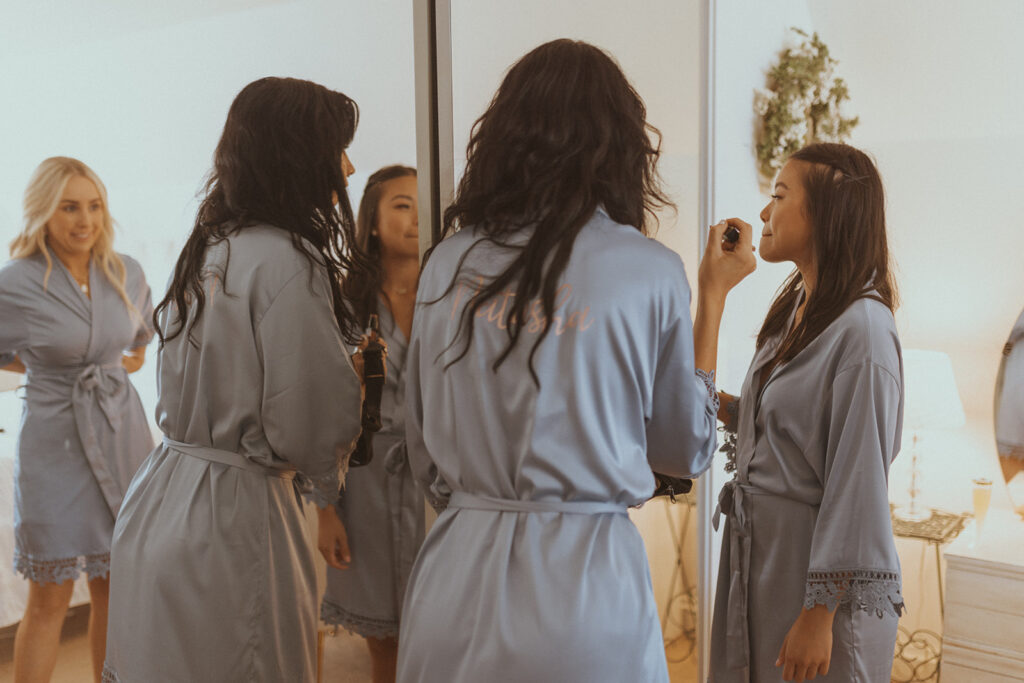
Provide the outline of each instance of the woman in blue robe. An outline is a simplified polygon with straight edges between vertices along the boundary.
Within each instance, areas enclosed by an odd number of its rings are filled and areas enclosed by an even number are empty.
[[[95,680],[99,680],[105,649],[110,548],[115,519],[129,482],[153,443],[141,401],[127,375],[142,366],[146,346],[152,336],[150,291],[138,262],[113,250],[113,226],[104,185],[86,164],[68,157],[54,157],[41,162],[25,191],[25,227],[11,245],[12,260],[0,268],[0,366],[26,373],[25,403],[18,444],[18,464],[15,483],[15,570],[30,580],[28,603],[15,640],[14,673],[16,680],[48,680],[55,666],[60,633],[76,576],[87,575],[91,601],[89,635]]]
[[[714,683],[772,683],[782,680],[886,683],[890,680],[898,618],[903,609],[900,568],[892,532],[887,489],[888,468],[900,448],[903,412],[903,363],[893,314],[898,296],[888,257],[882,179],[868,155],[848,145],[823,143],[807,146],[792,156],[777,176],[772,199],[759,216],[765,224],[758,250],[767,262],[791,261],[796,267],[769,309],[740,396],[722,395],[722,417],[733,434],[735,478],[723,488],[715,523],[726,517],[712,628],[710,680]]]
[[[1022,311],[1011,331],[1004,346],[997,377],[995,396],[995,434],[1001,469],[1010,491],[1014,506],[1018,513],[1024,516],[1024,502],[1020,494],[1022,475],[1024,468],[1024,311]]]
[[[318,545],[328,562],[340,567],[348,558],[347,540],[334,510],[340,476],[360,430],[360,383],[344,344],[358,341],[360,329],[341,293],[345,276],[362,277],[364,262],[344,249],[353,239],[353,222],[345,188],[352,169],[346,151],[356,128],[357,108],[352,99],[317,84],[296,79],[264,78],[247,85],[234,99],[214,159],[214,167],[192,231],[178,259],[167,294],[156,308],[159,334],[157,418],[163,437],[132,481],[114,531],[111,570],[110,626],[104,680],[115,683],[284,681],[310,683],[316,678],[317,589],[313,549],[299,492],[305,490],[320,509]]]
[[[626,511],[652,496],[655,471],[682,477],[697,476],[708,466],[716,446],[715,349],[725,293],[755,267],[749,226],[741,223],[738,246],[723,246],[724,224],[713,227],[702,267],[696,323],[691,324],[689,288],[680,256],[649,238],[654,209],[667,203],[657,179],[657,132],[647,124],[642,100],[607,53],[585,43],[559,39],[536,48],[511,67],[486,113],[474,124],[466,168],[454,203],[445,213],[446,238],[432,251],[421,277],[406,369],[407,439],[410,463],[433,503],[445,508],[428,534],[413,570],[402,613],[398,678],[401,683],[460,683],[669,681],[644,546]]]
[[[348,281],[350,300],[355,302],[358,318],[367,325],[371,315],[379,315],[380,335],[387,346],[386,379],[381,398],[382,430],[372,435],[373,458],[366,466],[350,469],[337,509],[347,533],[352,560],[347,569],[327,568],[327,587],[321,605],[321,619],[365,637],[370,651],[374,683],[395,682],[401,604],[412,566],[424,536],[424,497],[412,475],[406,456],[404,424],[406,350],[412,323],[419,269],[416,169],[410,167],[395,165],[380,169],[368,178],[357,216],[356,242],[377,267],[371,277]]]

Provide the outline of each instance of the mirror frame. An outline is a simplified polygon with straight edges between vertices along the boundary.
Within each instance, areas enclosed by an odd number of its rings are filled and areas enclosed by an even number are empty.
[[[699,67],[701,72],[699,173],[698,177],[700,203],[698,208],[697,253],[702,259],[710,225],[715,215],[713,184],[715,169],[714,125],[715,121],[716,29],[716,0],[702,0],[700,8],[702,29]],[[716,535],[713,530],[712,522],[717,494],[713,473],[716,467],[714,459],[710,468],[697,481],[698,498],[697,503],[697,567],[697,597],[698,681],[708,681],[711,628],[717,572]]]
[[[412,0],[414,39],[418,206],[419,225],[429,226],[429,230],[419,232],[419,246],[421,263],[427,250],[441,238],[443,212],[454,198],[454,132],[452,83],[451,0]]]

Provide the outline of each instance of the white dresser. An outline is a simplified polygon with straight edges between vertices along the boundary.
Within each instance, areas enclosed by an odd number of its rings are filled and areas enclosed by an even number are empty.
[[[1002,683],[1024,680],[1024,521],[1006,509],[991,509],[977,547],[970,547],[974,537],[973,524],[945,549],[946,570],[945,619],[940,683]]]

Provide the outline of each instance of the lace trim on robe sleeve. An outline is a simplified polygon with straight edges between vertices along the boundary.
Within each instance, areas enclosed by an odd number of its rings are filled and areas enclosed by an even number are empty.
[[[709,373],[697,368],[695,372],[698,378],[702,380],[706,386],[713,409],[713,412],[717,414],[720,406],[720,401],[715,383],[715,371]]]
[[[121,683],[121,680],[116,673],[110,666],[111,665],[105,663],[102,673],[101,683]]]
[[[296,473],[295,482],[298,489],[307,500],[322,509],[336,503],[340,497],[341,480],[345,475],[345,471],[338,471],[333,469],[323,474],[315,476],[310,476],[303,473]]]
[[[429,486],[424,489],[425,498],[438,515],[447,508],[452,492],[446,481],[440,475],[435,472],[433,481]]]
[[[901,581],[899,573],[879,570],[863,569],[849,569],[833,571],[808,571],[804,603],[804,609],[810,609],[819,604],[826,605],[830,612],[838,606],[848,609],[873,613],[880,618],[890,615],[898,618],[906,610],[901,593]]]
[[[728,415],[728,420],[719,427],[718,431],[723,435],[722,444],[719,450],[726,456],[726,462],[723,469],[727,472],[734,472],[737,468],[736,462],[737,454],[738,426],[738,420],[739,398],[734,399],[726,404],[726,411]]]

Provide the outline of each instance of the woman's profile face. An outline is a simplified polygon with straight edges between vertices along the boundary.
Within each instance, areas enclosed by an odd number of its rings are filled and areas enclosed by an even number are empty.
[[[807,215],[804,177],[807,163],[791,160],[784,165],[777,176],[772,199],[759,214],[764,226],[758,250],[764,260],[770,262],[792,261],[799,267],[809,266],[813,261],[814,255],[811,224]]]
[[[348,156],[347,152],[343,151],[341,159],[341,167],[346,187],[348,184],[348,179],[355,171],[354,166]]]
[[[46,223],[47,244],[59,255],[75,256],[89,253],[100,236],[105,216],[105,210],[101,196],[95,184],[84,176],[75,176],[68,180],[56,210]]]
[[[340,165],[342,172],[344,183],[347,188],[348,185],[348,179],[355,171],[354,166],[347,155],[347,152],[343,151],[341,156]],[[337,205],[339,201],[338,193],[332,191],[331,203]]]
[[[406,176],[384,181],[377,209],[377,222],[375,230],[380,241],[382,255],[388,257],[410,257],[419,258],[417,185],[417,176]]]

